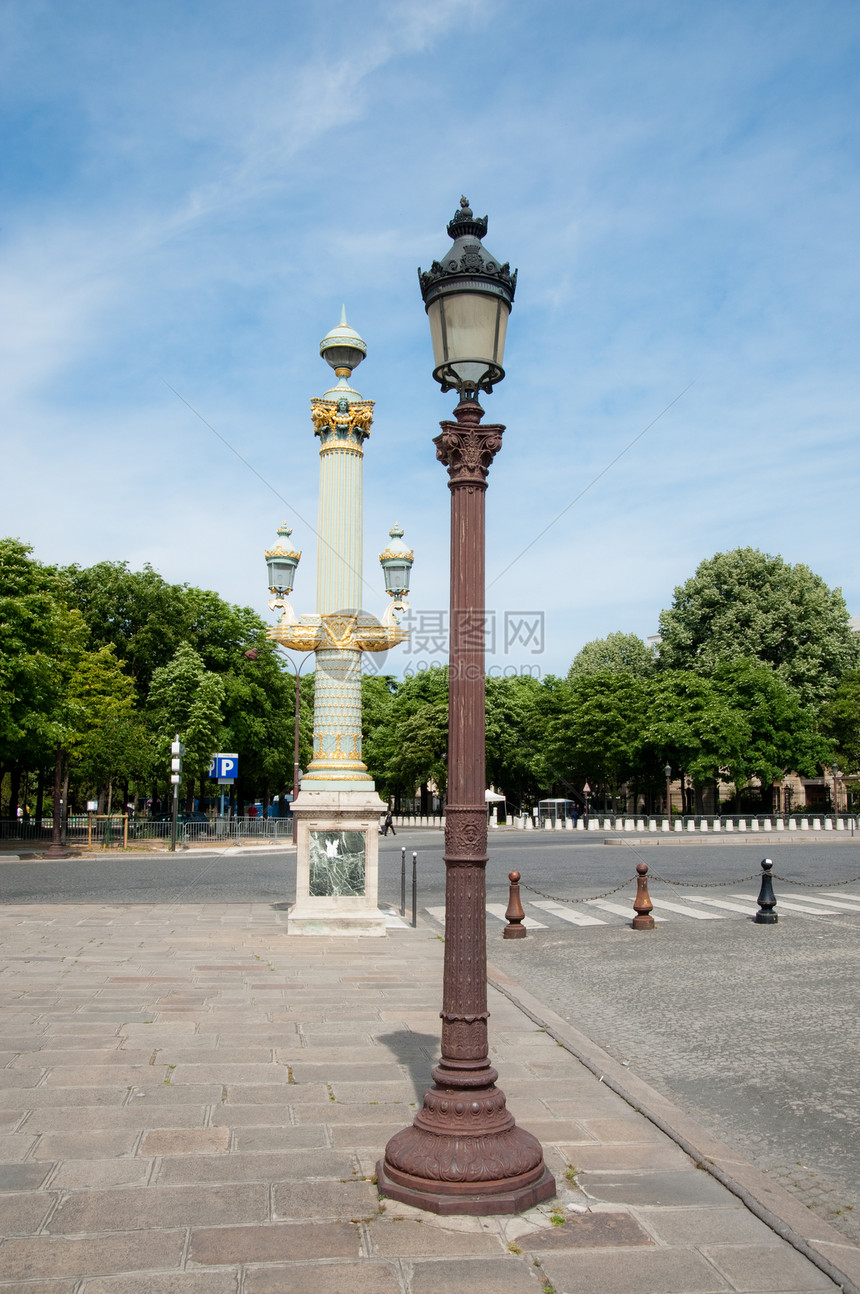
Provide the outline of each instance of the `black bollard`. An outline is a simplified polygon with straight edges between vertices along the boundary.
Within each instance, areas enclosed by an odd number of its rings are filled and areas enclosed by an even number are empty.
[[[774,862],[767,858],[761,861],[762,873],[761,886],[758,898],[759,910],[755,915],[754,921],[759,924],[774,924],[778,923],[778,917],[774,909],[776,905],[776,900],[774,892],[771,871]]]

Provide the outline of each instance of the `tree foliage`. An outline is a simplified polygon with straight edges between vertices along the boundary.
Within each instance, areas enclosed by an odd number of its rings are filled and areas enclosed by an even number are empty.
[[[597,639],[585,644],[574,659],[567,676],[569,682],[580,676],[588,674],[623,673],[646,678],[654,671],[655,659],[653,651],[635,634],[615,632],[602,639]]]
[[[851,631],[847,609],[840,590],[832,590],[804,564],[790,565],[781,559],[748,547],[716,555],[700,564],[694,576],[676,590],[672,607],[660,614],[661,641],[659,663],[662,669],[692,670],[709,676],[723,660],[753,659],[769,666],[794,690],[804,706],[815,707],[832,693],[841,677],[860,663],[860,641]]]
[[[823,708],[821,725],[824,736],[832,742],[834,751],[842,766],[843,772],[852,773],[860,770],[860,670],[855,670],[843,677],[831,699]]]
[[[185,761],[188,774],[201,777],[206,775],[211,754],[218,749],[223,724],[222,709],[225,693],[225,684],[221,677],[206,669],[200,656],[188,643],[181,643],[168,664],[155,670],[149,691],[148,706],[152,720],[157,754],[168,764],[171,740],[179,733],[186,748]]]
[[[546,754],[554,782],[563,779],[581,787],[585,781],[598,782],[614,791],[637,773],[642,736],[647,716],[648,686],[645,680],[632,673],[607,671],[600,673],[583,673],[554,688],[555,707],[547,725]]]

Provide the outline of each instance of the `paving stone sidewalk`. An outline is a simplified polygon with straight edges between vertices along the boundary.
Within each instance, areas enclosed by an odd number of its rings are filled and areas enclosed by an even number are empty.
[[[379,1197],[373,1174],[388,1137],[411,1121],[438,1051],[443,944],[430,928],[393,930],[385,940],[288,938],[284,911],[268,905],[54,906],[0,907],[0,1237],[0,1293],[43,1294],[479,1294],[810,1294],[860,1283],[860,1251],[632,1078],[623,1100],[624,1072],[521,987],[498,975],[490,1000],[492,1052],[511,1108],[521,1124],[540,1137],[559,1186],[558,1198],[518,1218],[439,1218]],[[742,1199],[701,1166],[706,1160],[739,1185]],[[775,1232],[756,1212],[807,1247],[815,1262]],[[652,1105],[663,1131],[640,1111]]]

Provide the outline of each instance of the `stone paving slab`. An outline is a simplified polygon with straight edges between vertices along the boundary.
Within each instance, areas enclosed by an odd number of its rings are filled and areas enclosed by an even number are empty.
[[[462,1294],[541,1294],[550,1287],[562,1294],[805,1294],[837,1287],[824,1271],[763,1222],[637,1107],[653,1094],[642,1085],[625,1100],[574,1054],[586,1041],[556,1037],[557,1018],[517,985],[490,992],[492,1054],[515,1117],[540,1137],[558,1185],[558,1197],[520,1217],[440,1218],[378,1196],[373,1174],[387,1139],[413,1118],[438,1051],[442,945],[431,930],[398,930],[384,940],[288,938],[284,910],[263,904],[0,908],[0,985],[7,997],[0,1040],[0,1294]],[[683,1136],[754,1192],[761,1185],[751,1169],[677,1113]],[[860,1252],[814,1218],[820,1252],[842,1272],[860,1280]],[[807,1211],[794,1203],[788,1225],[803,1236]],[[782,1208],[784,1193],[774,1187],[769,1206]]]

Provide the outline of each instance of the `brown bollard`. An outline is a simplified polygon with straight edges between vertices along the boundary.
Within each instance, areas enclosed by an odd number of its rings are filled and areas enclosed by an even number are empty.
[[[508,923],[504,929],[503,934],[503,939],[514,939],[526,937],[528,932],[523,923],[525,915],[520,896],[520,873],[512,870],[509,874],[510,888],[508,906],[505,913],[505,917]]]
[[[647,878],[648,866],[643,861],[636,865],[637,877],[637,892],[633,907],[636,915],[631,924],[634,930],[649,930],[655,928],[655,920],[651,914],[653,907],[649,894]]]

